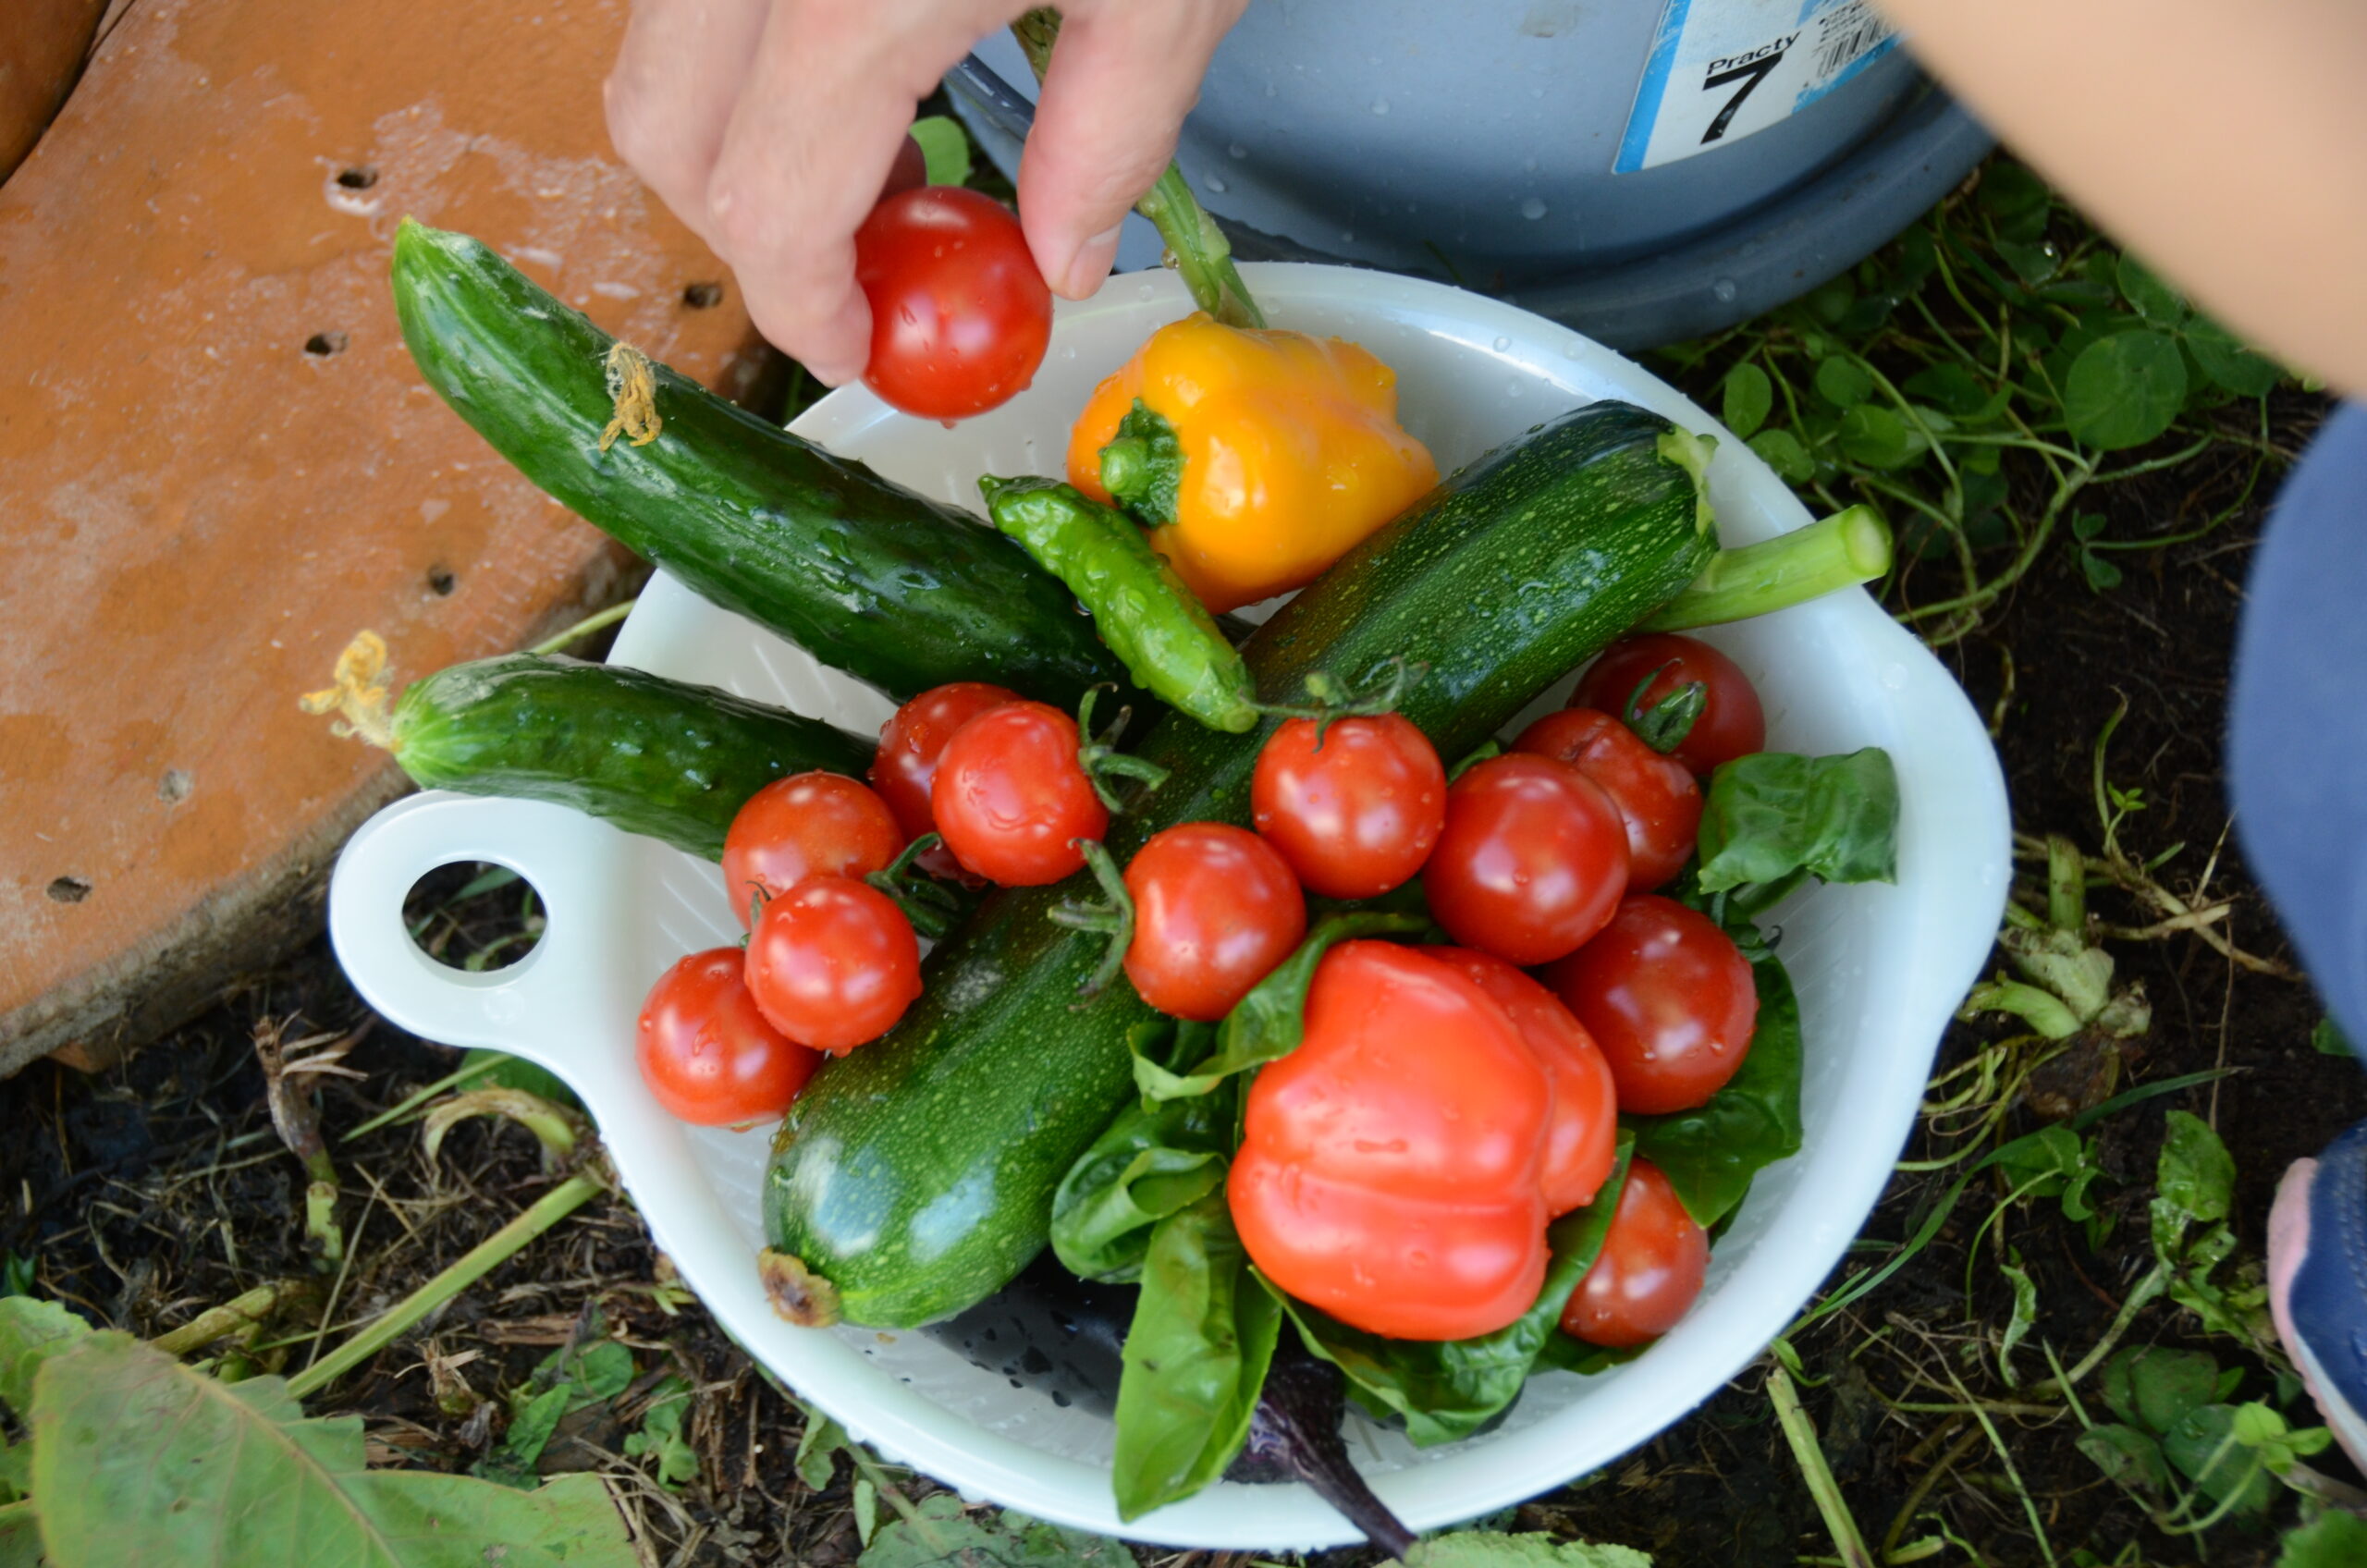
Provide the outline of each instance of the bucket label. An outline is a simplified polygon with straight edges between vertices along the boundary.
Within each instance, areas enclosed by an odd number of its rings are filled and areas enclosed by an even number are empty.
[[[1705,153],[1777,123],[1840,86],[1896,45],[1899,34],[1869,0],[1668,0],[1615,161],[1614,172],[1633,172]]]

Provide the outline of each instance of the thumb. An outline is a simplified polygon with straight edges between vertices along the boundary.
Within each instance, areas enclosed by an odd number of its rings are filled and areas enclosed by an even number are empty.
[[[1067,6],[1023,156],[1017,187],[1023,227],[1040,271],[1053,290],[1070,298],[1085,298],[1097,288],[1114,261],[1121,220],[1171,161],[1182,120],[1195,101],[1209,57],[1246,0],[1183,0],[1166,5],[1118,0],[1115,4]]]

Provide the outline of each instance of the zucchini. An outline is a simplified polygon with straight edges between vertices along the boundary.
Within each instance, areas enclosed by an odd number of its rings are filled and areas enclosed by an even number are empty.
[[[681,682],[627,667],[587,663],[561,656],[515,653],[453,666],[411,683],[398,700],[379,739],[418,784],[467,793],[531,799],[566,805],[710,860],[720,860],[729,826],[745,800],[775,778],[816,769],[861,778],[872,759],[874,743],[825,724],[712,688]]]
[[[1054,925],[1048,913],[1087,883],[997,892],[925,965],[924,993],[893,1031],[817,1075],[778,1133],[765,1187],[768,1278],[787,1280],[775,1304],[796,1320],[907,1328],[958,1311],[1000,1289],[1046,1243],[1051,1197],[1063,1175],[1132,1089],[1126,1031],[1157,1016],[1123,986],[1075,1011],[1077,986],[1095,968],[1106,937]],[[1603,401],[1574,411],[1481,459],[1358,546],[1251,637],[1243,649],[1263,702],[1296,699],[1312,672],[1355,682],[1394,655],[1429,665],[1400,707],[1450,759],[1500,729],[1531,696],[1684,590],[1716,549],[1699,476],[1705,446],[1653,413]],[[1253,765],[1273,718],[1246,734],[1222,733],[1174,714],[1149,731],[1138,754],[1171,770],[1159,792],[1112,824],[1108,847],[1122,864],[1156,829],[1189,820],[1246,821]]]
[[[1097,637],[1068,592],[1012,542],[963,512],[883,479],[863,463],[837,458],[662,367],[653,367],[660,433],[644,446],[619,439],[602,450],[613,407],[604,366],[614,339],[472,239],[404,220],[394,243],[393,290],[403,334],[423,376],[468,423],[539,487],[718,606],[741,614],[901,701],[951,680],[987,680],[1068,708],[1093,684],[1126,681],[1125,667]]]

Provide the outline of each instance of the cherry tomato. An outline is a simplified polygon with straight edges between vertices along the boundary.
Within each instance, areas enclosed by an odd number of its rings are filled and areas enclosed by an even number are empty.
[[[722,863],[729,895],[744,926],[753,925],[752,907],[761,899],[776,898],[810,876],[831,875],[860,878],[889,865],[907,841],[887,802],[860,781],[817,770],[776,780],[753,795],[735,816],[728,832]]]
[[[644,1082],[652,1096],[669,1114],[701,1126],[732,1125],[779,1116],[792,1103],[821,1060],[819,1053],[786,1039],[761,1013],[744,982],[742,952],[728,946],[690,955],[671,966],[650,989],[638,1021],[636,1055]]]
[[[1650,633],[1625,640],[1608,649],[1580,680],[1568,705],[1598,709],[1624,719],[1637,684],[1650,678],[1637,706],[1645,710],[1685,684],[1699,680],[1706,688],[1705,706],[1683,741],[1669,753],[1696,775],[1706,776],[1719,764],[1766,749],[1766,725],[1760,700],[1748,679],[1731,658],[1705,642],[1675,633]]]
[[[869,302],[873,317],[870,354],[864,379],[885,401],[908,413],[948,422],[995,408],[1029,385],[1046,352],[1051,323],[1051,297],[1013,213],[984,194],[959,187],[926,186],[889,195],[877,205],[855,235],[856,277]]]
[[[1590,1203],[1615,1162],[1617,1134],[1615,1092],[1610,1069],[1595,1044],[1560,999],[1538,981],[1502,959],[1465,948],[1430,948],[1423,950],[1468,976],[1502,1007],[1552,1084],[1553,1101],[1539,1182],[1550,1214],[1558,1216]]]
[[[1489,758],[1466,771],[1448,790],[1445,826],[1423,874],[1423,887],[1431,913],[1457,942],[1527,966],[1565,956],[1600,929],[1615,910],[1629,876],[1625,829],[1617,810],[1596,785],[1566,765],[1526,753]]]
[[[1709,1255],[1707,1235],[1685,1209],[1664,1174],[1647,1160],[1633,1160],[1598,1258],[1575,1290],[1561,1317],[1561,1329],[1586,1342],[1612,1349],[1631,1349],[1647,1343],[1672,1329],[1689,1310],[1702,1288]]]
[[[1036,886],[1057,882],[1084,867],[1084,857],[1074,841],[1102,838],[1110,817],[1079,761],[1080,736],[1073,719],[1049,704],[1023,701],[989,710],[967,722],[943,747],[930,795],[938,829],[963,869],[1005,886]]]
[[[1600,935],[1544,975],[1595,1040],[1612,1068],[1621,1109],[1637,1114],[1662,1114],[1699,1107],[1732,1078],[1748,1054],[1759,1006],[1750,965],[1728,936],[1706,916],[1657,894],[1627,898]]]
[[[1221,823],[1199,822],[1171,827],[1152,836],[1134,856],[1123,876],[1135,909],[1134,933],[1123,962],[1126,973],[1146,1002],[1164,1012],[1202,1023],[1220,1020],[1296,947],[1307,925],[1304,898],[1289,866],[1269,843],[1245,829]]]
[[[932,689],[903,704],[882,728],[879,748],[868,775],[872,785],[892,812],[908,842],[937,830],[930,800],[931,788],[945,744],[968,720],[987,710],[1020,701],[1018,693],[987,682],[956,682]],[[963,875],[951,853],[940,846],[918,857],[917,864],[931,875],[949,878]]]
[[[765,1018],[791,1040],[837,1056],[877,1037],[894,1024],[920,991],[918,942],[907,917],[890,898],[860,880],[824,875],[809,878],[763,906],[746,949],[746,983]]]
[[[1420,870],[1438,839],[1445,819],[1447,790],[1443,766],[1429,740],[1410,721],[1392,714],[1333,720],[1318,740],[1318,724],[1303,717],[1287,720],[1267,740],[1256,766],[1252,786],[1253,825],[1281,854],[1307,889],[1333,899],[1370,899],[1402,885]]]
[[[1503,1011],[1473,982],[1424,951],[1377,941],[1348,941],[1327,952],[1312,980],[1298,1049],[1259,1071],[1247,1094],[1242,1145],[1227,1177],[1228,1204],[1247,1254],[1277,1286],[1357,1328],[1393,1338],[1441,1340],[1492,1332],[1533,1305],[1546,1267],[1545,1212],[1538,1180],[1551,1100],[1550,1082]]]
[[[1674,758],[1658,753],[1610,714],[1589,708],[1570,708],[1544,716],[1524,729],[1511,749],[1555,758],[1583,773],[1608,795],[1624,821],[1629,851],[1628,892],[1650,892],[1672,879],[1694,851],[1703,802],[1695,777]]]

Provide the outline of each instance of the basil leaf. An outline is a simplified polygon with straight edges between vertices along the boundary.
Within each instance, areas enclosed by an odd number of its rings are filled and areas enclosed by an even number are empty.
[[[1835,883],[1895,880],[1899,800],[1895,766],[1882,749],[1869,748],[1846,755],[1809,757],[1780,753],[1759,753],[1722,764],[1712,776],[1699,828],[1698,886],[1712,894],[1749,884],[1770,884],[1801,870]]]
[[[1208,1094],[1229,1077],[1291,1054],[1303,1039],[1306,998],[1319,961],[1336,943],[1360,937],[1426,933],[1433,927],[1427,914],[1367,910],[1331,914],[1318,921],[1294,952],[1244,998],[1218,1028],[1216,1050],[1190,1073],[1177,1073],[1137,1049],[1133,1053],[1135,1082],[1147,1099],[1160,1100]]]
[[[1220,1476],[1243,1445],[1278,1341],[1281,1315],[1273,1294],[1254,1279],[1221,1192],[1213,1192],[1158,1222],[1142,1265],[1142,1288],[1126,1339],[1115,1410],[1114,1488],[1121,1518],[1127,1520],[1191,1494]]]
[[[1154,1225],[1221,1187],[1233,1138],[1234,1096],[1229,1093],[1151,1102],[1130,1101],[1072,1167],[1053,1196],[1050,1242],[1062,1265],[1081,1278],[1121,1282],[1138,1277]],[[1129,1042],[1142,1062],[1140,1036],[1148,1034],[1183,1034],[1152,1023],[1129,1031]]]
[[[1429,1447],[1468,1436],[1511,1404],[1554,1333],[1568,1299],[1599,1255],[1624,1184],[1632,1149],[1630,1134],[1622,1130],[1617,1162],[1592,1204],[1557,1219],[1547,1234],[1551,1256],[1538,1300],[1518,1320],[1490,1334],[1459,1341],[1429,1341],[1388,1339],[1349,1327],[1301,1302],[1284,1298],[1284,1305],[1310,1352],[1337,1365],[1347,1377],[1352,1395],[1378,1415],[1400,1415],[1416,1447]]]
[[[1753,1042],[1737,1074],[1700,1108],[1667,1115],[1622,1117],[1635,1133],[1635,1154],[1660,1168],[1696,1222],[1710,1228],[1738,1207],[1758,1170],[1797,1152],[1803,1140],[1799,1107],[1804,1047],[1797,1002],[1783,965],[1769,952],[1752,964],[1759,1002]]]

